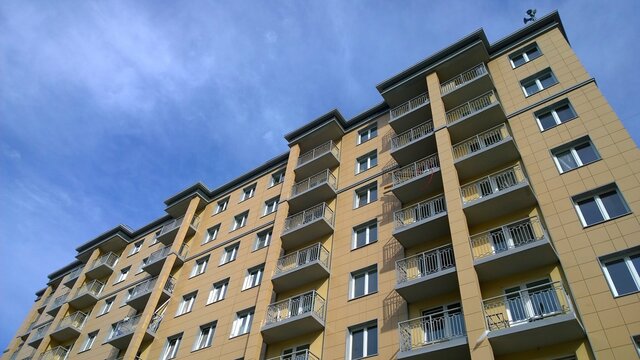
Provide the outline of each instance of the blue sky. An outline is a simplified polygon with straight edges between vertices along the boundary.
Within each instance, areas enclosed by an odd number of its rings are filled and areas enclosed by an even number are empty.
[[[34,292],[45,285],[46,275],[72,261],[75,247],[120,223],[137,228],[164,214],[163,200],[199,180],[214,188],[288,149],[282,135],[336,107],[348,118],[382,101],[374,85],[483,26],[491,43],[521,27],[525,9],[535,6],[540,16],[558,8],[573,48],[638,144],[640,137],[640,110],[637,106],[639,85],[639,1],[493,1],[481,2],[435,1],[289,1],[130,2],[8,1],[0,2],[0,275],[0,347],[7,345],[34,300]]]

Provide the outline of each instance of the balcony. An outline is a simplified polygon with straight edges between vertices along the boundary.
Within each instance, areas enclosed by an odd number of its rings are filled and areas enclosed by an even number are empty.
[[[340,153],[338,148],[333,141],[328,141],[299,156],[297,165],[294,170],[297,178],[306,178],[318,173],[319,172],[324,169],[330,169],[339,165]]]
[[[436,144],[434,135],[434,129],[433,122],[429,120],[391,138],[391,155],[399,165],[404,165],[409,163],[417,158],[421,158],[433,153],[436,152]]]
[[[320,360],[321,358],[315,355],[308,350],[301,350],[292,353],[275,357],[273,357],[266,360]]]
[[[168,245],[164,247],[157,250],[150,254],[146,262],[142,266],[142,270],[146,272],[151,275],[158,275],[161,271],[167,257],[171,252],[172,245]],[[179,252],[176,255],[175,265],[182,265],[186,256],[187,256],[189,248],[186,244],[181,245]]]
[[[453,143],[470,137],[485,129],[491,128],[500,124],[506,122],[506,117],[494,91],[490,91],[474,99],[446,112],[446,120],[449,131]]]
[[[428,93],[424,93],[390,110],[390,114],[389,125],[393,128],[396,133],[400,133],[412,128],[431,118],[431,109],[429,105],[430,103]]]
[[[537,217],[532,217],[498,227],[485,232],[473,235],[470,239],[475,268],[479,278],[484,281],[494,280],[518,273],[522,273],[543,266],[556,263],[559,259],[550,243],[547,233]]]
[[[313,245],[286,255],[278,259],[272,280],[274,291],[278,292],[282,292],[293,289],[305,284],[313,282],[320,279],[328,278],[330,273],[330,253],[320,242]]]
[[[582,338],[584,335],[584,331],[575,314],[570,300],[561,282],[554,282],[541,285],[529,287],[523,290],[510,292],[503,295],[483,300],[484,314],[489,332],[488,338],[496,355],[525,351],[536,348],[542,348]]]
[[[441,193],[443,188],[442,177],[440,170],[439,160],[437,154],[433,154],[429,156],[397,170],[392,173],[392,179],[393,183],[392,192],[403,204],[413,201],[428,194]]]
[[[452,245],[446,245],[441,247],[396,261],[396,272],[397,278],[396,291],[409,303],[418,301],[427,298],[451,292],[458,289],[458,282],[456,272],[454,255]]]
[[[95,279],[107,277],[109,275],[114,271],[115,266],[119,260],[119,256],[112,252],[103,255],[96,259],[88,270],[87,269],[86,276],[89,278]]]
[[[283,231],[281,237],[282,243],[282,247],[286,250],[302,246],[306,243],[310,241],[332,233],[334,221],[334,212],[330,209],[326,203],[321,203],[289,217],[285,219]]]
[[[59,310],[61,306],[65,303],[69,295],[69,292],[66,293],[55,298],[54,300],[46,311],[50,316],[55,316]]]
[[[57,346],[57,347],[51,349],[45,352],[41,355],[39,359],[42,360],[66,360],[70,352],[70,348],[61,346]]]
[[[157,281],[157,277],[153,277],[138,284],[128,291],[127,299],[125,300],[126,304],[139,311],[142,311],[145,307],[151,294],[155,288]],[[172,296],[174,290],[176,281],[174,277],[169,277],[163,288],[159,302],[162,303]]]
[[[536,198],[522,170],[520,164],[513,166],[466,184],[461,187],[461,193],[463,204],[463,209],[467,217],[467,221],[470,226],[496,219],[515,212],[519,210],[530,208],[536,204]]]
[[[49,303],[52,297],[52,293],[49,293],[46,298],[42,301],[38,307],[40,309],[41,309],[47,306]]]
[[[466,100],[473,97],[476,94],[483,93],[492,89],[493,85],[491,78],[484,63],[481,63],[468,70],[442,83],[440,90],[445,107],[449,108],[460,104]]]
[[[467,342],[464,318],[461,309],[457,308],[416,318],[398,323],[400,343],[400,350],[396,359],[409,359],[413,360],[432,359],[470,359],[469,349]]]
[[[500,125],[463,141],[453,146],[453,151],[454,163],[458,173],[459,178],[462,180],[468,179],[486,172],[486,169],[492,169],[504,164],[512,163],[519,159],[519,152],[505,124]]]
[[[74,269],[65,277],[64,281],[64,285],[70,288],[75,284],[75,282],[81,273],[83,269],[83,266],[79,266]]]
[[[61,320],[59,324],[56,328],[51,334],[52,338],[60,342],[62,342],[76,338],[79,336],[88,316],[87,314],[79,311],[67,316]]]
[[[293,185],[290,197],[288,201],[289,205],[289,211],[293,212],[313,206],[313,205],[336,197],[337,183],[336,177],[327,169]]]
[[[409,248],[425,242],[439,238],[449,233],[449,226],[447,216],[445,200],[443,195],[439,195],[435,197],[395,212],[394,217],[395,224],[392,234],[405,248]]]
[[[101,281],[93,280],[89,282],[84,284],[78,291],[75,297],[69,301],[69,305],[77,309],[83,309],[87,307],[95,304],[98,300],[103,289],[104,289],[104,285]]]
[[[119,349],[123,350],[127,348],[135,331],[138,326],[143,326],[139,324],[141,315],[137,315],[133,317],[128,317],[118,322],[107,337],[106,342],[107,343]],[[143,341],[148,341],[154,339],[157,330],[163,317],[154,315],[148,327],[147,326],[143,337]]]
[[[265,343],[270,344],[282,341],[310,333],[323,330],[325,321],[325,300],[315,290],[307,293],[268,305],[265,321],[261,331],[264,339]]]
[[[40,326],[33,331],[31,337],[28,342],[28,345],[34,348],[37,348],[40,344],[51,325],[51,322],[47,323],[47,324]]]
[[[178,233],[182,224],[184,220],[184,216],[178,218],[167,221],[156,235],[154,239],[166,245],[172,243]],[[187,236],[191,236],[196,233],[200,224],[200,216],[195,216],[189,225],[189,227],[187,230]]]

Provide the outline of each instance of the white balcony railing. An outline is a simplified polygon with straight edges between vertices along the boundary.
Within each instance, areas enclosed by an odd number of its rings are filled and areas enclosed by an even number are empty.
[[[490,146],[498,143],[510,136],[510,135],[505,124],[498,125],[500,126],[495,127],[463,141],[453,146],[453,156],[455,160],[483,150]]]
[[[455,262],[452,245],[447,245],[396,261],[397,284],[402,284],[406,282],[422,278],[437,273],[455,266]]]
[[[87,283],[86,283],[80,288],[76,294],[76,298],[83,295],[88,294],[89,294],[97,298],[100,294],[104,288],[104,284],[100,281],[96,280],[93,280]]]
[[[434,126],[432,121],[428,121],[402,133],[391,138],[391,145],[392,151],[416,141],[429,135],[434,133]]]
[[[573,311],[568,295],[561,282],[550,282],[545,284],[528,287],[518,291],[514,291],[498,296],[483,300],[483,306],[487,327],[489,331],[507,328],[534,321],[554,316],[568,313]]]
[[[453,78],[442,83],[440,91],[442,96],[443,96],[453,91],[458,88],[463,86],[472,81],[488,73],[484,63],[480,63],[472,68],[458,75]]]
[[[463,316],[461,309],[457,308],[444,311],[401,322],[398,325],[400,337],[400,351],[404,352],[416,350],[434,344],[465,336],[466,332]]]
[[[153,291],[158,278],[154,277],[140,283],[135,286],[129,291],[127,296],[126,301],[129,301],[149,293]],[[165,284],[163,289],[172,295],[175,286],[176,279],[170,276]]]
[[[426,220],[446,211],[446,206],[443,194],[436,197],[425,201],[424,201],[412,206],[399,210],[394,213],[395,227],[396,229],[422,221]]]
[[[83,267],[81,266],[79,266],[75,268],[68,274],[67,279],[67,281],[69,281],[73,279],[75,279],[79,276],[83,269]]]
[[[336,190],[336,177],[327,169],[295,184],[292,188],[291,195],[292,198],[300,194],[324,184],[328,184],[332,189]]]
[[[518,221],[498,227],[482,233],[476,234],[470,237],[471,246],[474,259],[478,259],[499,254],[499,253],[541,240],[546,239],[546,232],[541,223],[538,217],[532,217]]]
[[[394,171],[392,174],[393,185],[398,186],[405,182],[409,181],[417,177],[440,170],[439,161],[437,154],[434,154]]]
[[[68,355],[69,355],[70,349],[70,348],[65,347],[61,346],[57,346],[57,347],[51,349],[45,352],[41,355],[39,359],[42,360],[66,360]]]
[[[304,226],[319,219],[324,218],[329,224],[333,225],[334,216],[334,212],[330,209],[326,203],[321,203],[303,211],[286,218],[284,225],[284,232],[288,232]]]
[[[131,317],[127,317],[116,324],[108,336],[106,341],[108,342],[114,339],[128,335],[133,333],[136,329],[139,323],[142,314]],[[154,315],[148,327],[147,326],[147,331],[153,334],[156,333],[163,317]]]
[[[83,328],[87,318],[87,314],[81,311],[77,311],[67,316],[62,319],[56,329],[59,330],[64,328],[69,327],[73,328],[79,331]]]
[[[32,341],[38,340],[43,338],[47,332],[51,325],[51,322],[47,323],[47,324],[37,327],[33,333],[31,340]]]
[[[112,268],[114,267],[119,259],[119,256],[112,252],[103,255],[96,259],[92,265],[91,269],[94,269],[102,265],[105,265]]]
[[[315,244],[286,255],[278,259],[274,273],[276,275],[292,271],[298,268],[316,261],[328,268],[329,266],[329,251],[320,243]]]
[[[390,110],[390,121],[395,120],[411,112],[428,104],[429,104],[429,100],[428,93],[423,93],[412,99]]]
[[[519,164],[500,171],[466,184],[461,187],[461,192],[463,203],[468,204],[493,194],[499,193],[513,187],[526,181],[526,179],[520,165]]]
[[[320,360],[320,358],[316,356],[308,350],[301,350],[287,354],[267,359],[268,360]]]
[[[55,298],[50,307],[52,309],[54,309],[60,307],[67,299],[69,295],[69,292],[66,293]]]
[[[284,300],[271,304],[268,307],[264,325],[274,324],[285,320],[312,313],[324,321],[325,317],[325,301],[315,290],[307,293]]]
[[[490,106],[498,102],[497,97],[493,90],[486,93],[476,98],[453,109],[446,112],[446,120],[447,124],[450,124],[461,119],[465,117],[481,111]]]
[[[164,247],[157,250],[150,254],[146,263],[146,266],[165,258],[170,254],[172,245],[168,245]],[[178,256],[181,257],[185,257],[188,253],[189,246],[185,244],[182,244],[179,251]]]
[[[298,166],[308,163],[317,158],[321,156],[330,152],[334,154],[336,158],[339,158],[339,149],[333,141],[329,141],[324,143],[313,149],[299,156],[298,162]]]

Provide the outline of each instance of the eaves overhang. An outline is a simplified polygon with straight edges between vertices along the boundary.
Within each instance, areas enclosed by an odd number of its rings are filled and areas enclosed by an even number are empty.
[[[76,248],[77,254],[76,258],[84,262],[88,261],[91,255],[91,252],[96,248],[100,248],[103,252],[116,251],[126,246],[132,240],[133,230],[127,226],[121,224],[91,240],[83,244]]]
[[[305,147],[312,148],[326,141],[325,138],[331,139],[335,139],[344,135],[347,123],[343,116],[336,108],[332,110],[301,127],[285,135],[285,138],[291,146],[304,140],[305,142]]]
[[[79,260],[74,260],[74,261],[67,265],[55,271],[48,275],[48,280],[53,281],[64,276],[71,271],[82,264],[83,263]],[[38,293],[35,294],[38,295]]]

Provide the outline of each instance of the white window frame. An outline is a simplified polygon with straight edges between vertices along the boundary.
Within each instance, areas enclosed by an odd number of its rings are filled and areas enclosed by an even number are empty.
[[[81,347],[80,352],[84,352],[90,350],[92,347],[97,337],[99,331],[95,331],[88,334],[87,333],[87,337],[83,343]]]
[[[366,323],[350,327],[349,326],[348,330],[347,353],[345,359],[351,360],[360,359],[376,355],[379,353],[379,343],[380,337],[378,331],[379,331],[377,321],[376,321]],[[363,350],[363,357],[353,357],[352,351],[353,349],[353,334],[361,329],[363,332],[363,342],[362,346]],[[371,354],[367,353],[369,338],[368,340],[369,329],[376,327],[376,342],[378,346],[376,348],[376,352]]]
[[[550,87],[559,83],[558,79],[550,68],[548,68],[539,72],[532,76],[525,79],[520,82],[521,88],[525,96],[528,97],[538,93],[549,88]],[[554,82],[554,83],[545,88],[540,80],[542,77],[550,75]],[[527,85],[532,85],[530,84],[535,84],[537,88],[536,91],[529,94],[526,89]]]
[[[115,296],[105,300],[105,302],[100,310],[100,312],[98,316],[104,315],[110,312],[115,301],[116,297]]]
[[[355,174],[359,174],[368,170],[378,165],[378,158],[377,149],[366,154],[361,156],[356,159],[356,165]],[[365,165],[361,166],[361,163],[366,161]],[[375,164],[372,165],[373,160],[375,157]]]
[[[575,109],[567,99],[564,99],[534,113],[534,116],[541,132],[543,132],[553,128],[561,124],[565,123],[578,117],[577,113]],[[557,110],[563,107],[566,106],[570,109],[573,114],[573,116],[563,121],[558,114]],[[541,115],[542,116],[546,115],[550,113],[555,123],[555,125],[545,128],[544,128],[540,119]]]
[[[227,197],[223,199],[218,201],[213,215],[218,214],[226,210],[228,206],[229,201],[229,197]]]
[[[254,309],[244,310],[236,313],[235,319],[233,323],[230,338],[231,338],[249,333],[252,323],[254,315]]]
[[[142,273],[143,272],[143,268],[148,264],[149,257],[147,257],[142,259],[137,271],[136,274]]]
[[[220,261],[219,265],[223,265],[233,261],[236,259],[239,251],[239,247],[240,243],[236,241],[236,243],[230,245],[224,248],[223,251]]]
[[[263,277],[264,271],[264,264],[248,269],[245,277],[242,289],[244,291],[260,285]]]
[[[359,131],[358,132],[358,139],[357,143],[358,145],[366,142],[376,137],[378,132],[377,123],[374,123]],[[375,134],[371,135],[374,130]]]
[[[195,351],[211,347],[212,346],[213,338],[216,328],[216,322],[212,322],[199,327],[199,332],[195,342],[192,350]]]
[[[239,229],[247,225],[249,211],[246,211],[242,213],[235,216],[234,215],[234,220],[231,232],[232,231]]]
[[[205,235],[205,237],[202,243],[203,245],[208,243],[216,239],[218,235],[220,228],[221,224],[217,224],[217,225],[210,227],[207,231]]]
[[[135,242],[129,254],[129,256],[136,254],[140,251],[143,245],[144,241],[145,240],[141,240],[136,242]]]
[[[266,247],[269,246],[272,237],[272,233],[273,229],[272,228],[265,231],[263,231],[257,234],[256,237],[253,250],[255,251]]]
[[[270,183],[269,182],[269,187],[272,187],[279,184],[283,183],[284,179],[285,172],[284,170],[280,170],[271,174]]]
[[[168,338],[162,353],[161,360],[165,360],[176,359],[177,355],[182,338],[182,334],[178,334]]]
[[[543,54],[540,48],[537,44],[538,43],[533,43],[518,51],[508,56],[513,69],[524,65],[531,61],[532,61],[542,56]],[[535,48],[538,50],[539,55],[537,57],[531,58],[530,59],[529,55],[526,53]],[[516,65],[513,60],[514,59],[521,56],[522,56],[524,61],[524,63],[519,65]]]
[[[371,244],[377,242],[378,237],[377,234],[378,230],[378,226],[377,219],[365,223],[357,226],[353,228],[352,246],[352,250],[360,248]],[[364,229],[365,233],[365,244],[358,246],[357,242],[358,232]],[[375,240],[371,241],[372,228],[375,228],[376,236]]]
[[[600,258],[600,264],[606,279],[614,297],[626,296],[640,292],[640,275],[631,260],[631,257],[640,254],[640,247],[636,247],[636,248],[624,251],[620,253],[608,255]],[[623,260],[636,286],[636,290],[628,293],[620,294],[616,288],[606,264],[623,259]]]
[[[241,202],[249,199],[255,196],[256,186],[255,182],[254,184],[251,185],[244,188],[243,187],[241,198]]]
[[[126,280],[130,271],[131,266],[129,266],[122,269],[121,269],[115,282],[113,283],[116,284],[117,284]]]
[[[371,203],[377,201],[378,197],[377,190],[377,182],[373,182],[357,189],[354,192],[355,197],[354,200],[354,208],[359,208],[363,206]],[[360,195],[366,191],[367,200],[363,203],[360,202]],[[372,199],[371,193],[373,189],[376,189],[376,195],[375,199]]]
[[[594,190],[590,191],[585,194],[576,195],[572,198],[574,205],[574,207],[583,226],[586,227],[596,225],[628,214],[631,212],[628,204],[615,184],[610,184]],[[601,194],[610,192],[611,191],[615,191],[619,197],[625,208],[626,212],[623,214],[612,217],[609,214],[600,197]],[[603,218],[603,220],[588,224],[585,219],[579,204],[577,203],[590,199],[594,199],[595,203]]]
[[[561,174],[581,167],[592,163],[602,159],[597,149],[589,137],[585,136],[558,147],[551,150],[553,156],[554,162],[558,170]],[[576,149],[576,148],[585,144],[589,144],[596,155],[597,159],[585,163],[580,157]],[[568,151],[576,163],[576,167],[564,171],[557,156]]]
[[[373,265],[350,273],[349,290],[349,299],[355,299],[359,298],[375,293],[379,290],[379,276],[378,272],[377,265]],[[364,275],[364,293],[360,295],[355,295],[355,284],[356,278],[361,276]],[[369,278],[372,272],[376,274],[376,290],[369,289]]]
[[[195,261],[191,272],[190,277],[194,277],[203,274],[206,270],[208,264],[209,258],[209,256],[205,256]]]
[[[193,309],[195,302],[197,294],[197,291],[184,295],[183,296],[176,312],[176,316],[180,316],[191,312]]]
[[[279,201],[279,197],[276,197],[266,201],[264,207],[263,216],[273,213],[277,211]]]
[[[229,277],[227,279],[217,282],[212,285],[207,302],[207,305],[223,300],[225,298],[229,283]]]

